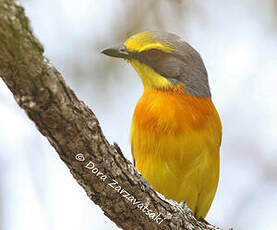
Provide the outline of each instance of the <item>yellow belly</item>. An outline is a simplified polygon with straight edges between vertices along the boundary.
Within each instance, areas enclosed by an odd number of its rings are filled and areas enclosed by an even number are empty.
[[[171,91],[170,92],[146,89],[143,95],[140,99],[137,105],[134,113],[131,134],[132,153],[135,161],[135,166],[157,191],[163,194],[166,198],[175,200],[178,202],[185,200],[188,206],[193,212],[197,218],[205,217],[213,200],[217,188],[219,173],[219,150],[221,139],[221,124],[217,113],[210,99],[196,98],[190,95],[183,93]]]

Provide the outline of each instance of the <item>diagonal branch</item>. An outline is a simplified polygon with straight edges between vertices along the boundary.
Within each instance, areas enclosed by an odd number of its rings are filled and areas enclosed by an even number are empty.
[[[20,107],[24,109],[28,116],[36,125],[39,131],[49,140],[76,180],[84,189],[91,200],[102,208],[106,216],[123,229],[213,229],[220,229],[210,225],[197,221],[187,207],[165,199],[156,193],[149,183],[143,179],[129,161],[125,159],[118,146],[109,144],[103,134],[98,121],[94,114],[83,102],[79,100],[71,89],[65,83],[60,74],[43,55],[43,47],[34,36],[30,27],[28,19],[24,16],[24,9],[17,3],[11,0],[0,0],[0,75],[13,94],[16,101]]]

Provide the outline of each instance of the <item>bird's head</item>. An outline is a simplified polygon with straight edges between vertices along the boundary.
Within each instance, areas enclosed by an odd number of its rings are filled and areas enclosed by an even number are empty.
[[[172,33],[162,32],[146,31],[130,37],[124,44],[106,49],[101,52],[109,56],[121,58],[128,60],[138,73],[142,81],[145,88],[149,87],[157,89],[173,89],[177,87],[183,87],[185,92],[189,93],[195,96],[210,97],[210,91],[208,81],[207,72],[200,56],[197,51],[192,48],[189,44],[184,41],[178,36]]]

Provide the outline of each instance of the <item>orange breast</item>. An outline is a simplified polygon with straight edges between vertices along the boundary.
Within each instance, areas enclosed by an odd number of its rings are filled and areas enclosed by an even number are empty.
[[[164,135],[177,135],[184,132],[188,132],[192,130],[200,130],[205,127],[211,118],[218,119],[218,114],[210,98],[196,97],[184,92],[183,89],[169,90],[157,90],[146,88],[142,96],[138,102],[134,113],[133,120],[139,128],[148,130],[153,132],[153,135],[158,135],[162,133]],[[220,125],[217,121],[216,125]]]
[[[142,174],[153,186],[158,191],[168,198],[178,201],[185,200],[190,208],[194,211],[198,208],[203,218],[206,215],[214,196],[218,181],[219,159],[219,150],[221,139],[221,125],[219,117],[215,108],[210,98],[195,97],[187,93],[181,88],[166,90],[158,90],[149,88],[145,88],[143,95],[138,102],[136,106],[133,118],[131,136],[132,153],[135,160],[136,167]],[[201,196],[199,195],[204,188],[208,190],[208,194]],[[200,199],[204,201],[202,206],[197,203]]]

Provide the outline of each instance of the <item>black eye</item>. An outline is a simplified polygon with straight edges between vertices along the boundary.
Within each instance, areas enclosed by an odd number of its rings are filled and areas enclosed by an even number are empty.
[[[162,54],[162,51],[156,49],[153,49],[145,51],[145,56],[148,61],[156,61],[161,58]]]

